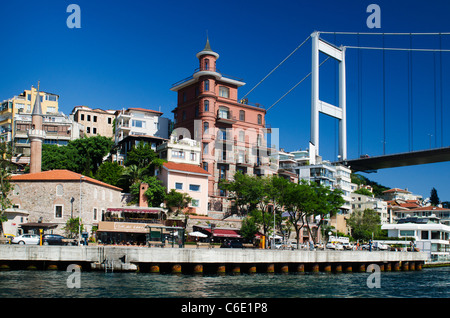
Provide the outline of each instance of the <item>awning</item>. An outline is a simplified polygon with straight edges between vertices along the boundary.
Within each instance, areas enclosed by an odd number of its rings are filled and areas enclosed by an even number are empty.
[[[213,231],[213,236],[215,237],[219,237],[238,238],[242,238],[242,237],[238,232],[237,230],[225,229],[221,229],[215,228]],[[209,228],[205,228],[202,230],[208,231],[206,232],[211,233],[211,229]]]
[[[49,229],[55,228],[59,225],[58,224],[50,223],[41,223],[38,222],[34,223],[24,223],[19,225],[23,228],[24,227],[36,228]]]
[[[107,208],[107,212],[116,212],[135,213],[150,213],[157,214],[161,212],[161,211],[156,209],[140,208]]]

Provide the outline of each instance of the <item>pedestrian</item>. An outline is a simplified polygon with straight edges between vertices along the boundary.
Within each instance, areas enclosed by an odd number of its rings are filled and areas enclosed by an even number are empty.
[[[369,250],[371,253],[372,249],[372,240],[369,240]]]

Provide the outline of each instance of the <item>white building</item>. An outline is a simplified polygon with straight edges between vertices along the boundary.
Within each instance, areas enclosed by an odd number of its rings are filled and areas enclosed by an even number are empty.
[[[408,223],[386,224],[382,225],[382,230],[388,230],[388,237],[398,238],[398,241],[392,243],[402,243],[407,241],[406,245],[410,245],[406,238],[414,237],[416,246],[419,250],[428,254],[430,261],[450,261],[450,226],[438,223],[436,223],[436,218],[419,218]]]
[[[156,150],[159,154],[160,158],[171,162],[192,164],[200,166],[201,162],[201,142],[188,138],[179,139],[178,137],[172,134],[169,141],[165,142],[158,146],[157,146]]]
[[[167,139],[169,138],[169,118],[161,117],[163,113],[149,109],[137,108],[129,108],[126,110],[121,110],[116,112],[115,134],[115,143],[117,144],[128,136],[144,136],[157,137]]]

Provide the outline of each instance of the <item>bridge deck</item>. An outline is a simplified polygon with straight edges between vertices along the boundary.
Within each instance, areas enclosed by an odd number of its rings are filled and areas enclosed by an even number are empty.
[[[391,168],[415,165],[443,162],[450,161],[450,147],[443,147],[434,149],[424,150],[402,153],[377,156],[365,158],[351,159],[344,161],[344,164],[348,165],[355,172],[359,171],[366,172],[375,171],[379,169]]]

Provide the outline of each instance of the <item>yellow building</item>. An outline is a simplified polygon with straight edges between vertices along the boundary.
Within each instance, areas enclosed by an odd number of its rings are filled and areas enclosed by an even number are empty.
[[[34,105],[37,93],[37,89],[32,86],[30,90],[25,90],[19,95],[3,101],[0,105],[0,140],[5,141],[12,141],[14,138],[14,119],[16,114],[32,114],[32,105]],[[43,114],[54,114],[58,113],[58,107],[59,95],[40,91],[39,93],[41,104]]]

